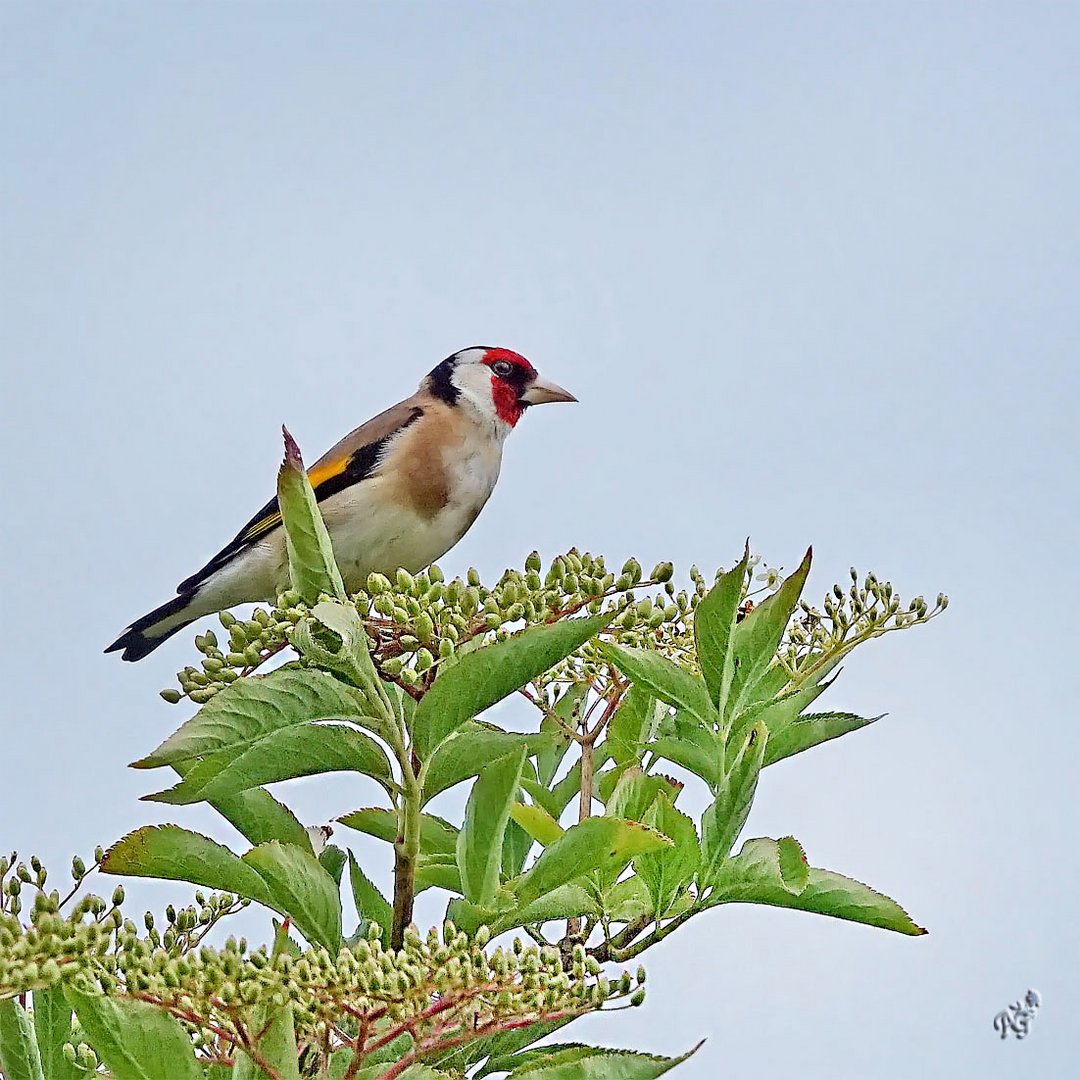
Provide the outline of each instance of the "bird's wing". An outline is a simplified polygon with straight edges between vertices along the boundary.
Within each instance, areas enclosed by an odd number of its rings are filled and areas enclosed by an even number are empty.
[[[377,471],[383,450],[392,438],[423,415],[428,396],[418,393],[381,413],[347,435],[308,469],[308,475],[318,501],[360,482]],[[198,572],[180,583],[177,588],[178,593],[191,592],[239,553],[269,534],[281,524],[281,516],[276,495],[266,503],[244,526],[235,537]]]

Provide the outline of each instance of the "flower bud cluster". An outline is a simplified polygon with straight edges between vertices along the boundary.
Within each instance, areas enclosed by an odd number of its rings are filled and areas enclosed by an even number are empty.
[[[628,559],[617,576],[606,568],[603,557],[572,550],[555,558],[545,572],[539,554],[532,552],[522,570],[508,569],[493,587],[484,586],[476,570],[447,582],[437,564],[415,575],[400,569],[392,579],[380,574],[370,574],[366,589],[352,598],[374,644],[374,655],[383,674],[407,687],[429,684],[439,663],[452,656],[466,642],[504,639],[523,626],[552,622],[569,614],[615,612],[611,631],[617,641],[638,646],[667,636],[689,642],[682,619],[693,603],[685,592],[676,594],[671,563],[658,564],[647,579],[636,559]],[[186,696],[198,705],[204,703],[230,683],[247,674],[287,644],[289,631],[310,613],[295,594],[286,593],[272,611],[257,610],[245,621],[225,611],[218,617],[230,640],[224,647],[212,630],[196,637],[196,646],[205,658],[200,669],[190,665],[178,674],[179,688],[162,691],[163,699],[175,704]],[[640,596],[634,591],[660,588],[660,592]]]
[[[255,609],[247,620],[239,619],[229,611],[220,612],[218,619],[228,638],[223,646],[212,629],[195,636],[195,647],[204,657],[200,668],[188,665],[176,676],[181,690],[171,688],[161,691],[161,698],[174,705],[186,697],[196,704],[204,704],[236,679],[250,673],[287,644],[287,632],[309,613],[297,594],[290,591],[281,595],[275,608],[269,611],[262,608]]]
[[[424,936],[410,926],[400,952],[384,950],[377,930],[334,955],[315,947],[296,955],[288,951],[250,950],[246,940],[229,937],[220,949],[201,945],[194,932],[212,922],[214,912],[234,909],[235,897],[197,895],[195,907],[166,910],[163,931],[151,913],[144,916],[142,930],[121,914],[122,889],[109,905],[98,896],[83,896],[68,915],[62,914],[58,894],[38,891],[32,915],[25,923],[7,909],[0,913],[0,999],[69,981],[85,990],[139,998],[182,1018],[197,1048],[213,1048],[221,1037],[243,1043],[267,1009],[291,1003],[298,1042],[326,1047],[357,1019],[367,1042],[354,1046],[362,1060],[367,1049],[407,1029],[418,1039],[452,1024],[456,1030],[515,1028],[522,1023],[581,1014],[620,999],[641,1003],[643,972],[633,981],[628,973],[610,981],[579,945],[565,970],[558,949],[514,942],[511,947],[487,950],[487,931],[468,937],[449,922]],[[15,896],[26,882],[14,860],[0,860]],[[89,1049],[73,1047],[76,1060],[90,1062]],[[442,1006],[435,1016],[430,1006],[436,995]]]
[[[379,574],[369,575],[366,590],[352,597],[373,645],[373,656],[383,676],[417,693],[431,684],[439,665],[462,648],[504,639],[524,626],[549,623],[578,614],[610,613],[612,617],[604,636],[618,644],[654,650],[693,670],[696,666],[693,626],[694,610],[724,571],[718,569],[710,582],[696,566],[689,568],[690,587],[677,589],[671,563],[659,563],[647,577],[637,559],[628,559],[617,574],[607,569],[604,558],[574,549],[553,559],[546,571],[537,552],[530,553],[521,570],[510,569],[489,589],[475,570],[447,582],[437,564],[415,575],[400,569],[392,578]],[[789,627],[779,654],[792,673],[869,637],[924,622],[944,610],[948,599],[941,595],[932,609],[921,597],[904,606],[890,585],[869,574],[861,583],[854,571],[850,589],[835,586],[820,609],[803,603]],[[225,611],[218,617],[229,641],[222,645],[213,630],[197,636],[195,644],[204,657],[201,670],[190,665],[178,674],[181,690],[164,690],[161,695],[173,703],[186,696],[199,705],[285,647],[293,628],[311,613],[295,593],[284,593],[273,610],[258,609],[244,621]],[[572,683],[597,684],[611,669],[597,650],[586,647],[540,676],[534,686],[543,699],[549,686]],[[740,600],[740,618],[752,611],[757,595],[777,590],[784,577],[756,556],[749,560]]]
[[[790,670],[795,673],[822,660],[848,651],[860,642],[894,631],[928,622],[946,609],[950,600],[945,594],[938,594],[932,606],[920,595],[906,604],[889,581],[881,582],[873,572],[863,576],[853,567],[850,571],[850,584],[845,588],[837,583],[826,596],[819,608],[801,600],[781,647],[781,655]]]

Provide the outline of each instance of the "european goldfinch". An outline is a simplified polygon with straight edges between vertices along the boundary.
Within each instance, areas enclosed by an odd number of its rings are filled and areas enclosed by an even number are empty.
[[[577,401],[571,394],[540,376],[525,357],[503,348],[471,347],[449,356],[425,377],[416,393],[348,434],[308,470],[346,588],[351,593],[364,588],[371,572],[393,576],[400,567],[414,573],[442,556],[462,538],[489,499],[499,474],[503,442],[529,405]],[[193,620],[243,603],[272,600],[290,585],[284,533],[276,497],[270,500],[216,556],[178,586],[177,596],[131,624],[105,652],[122,651],[122,659],[136,662]]]

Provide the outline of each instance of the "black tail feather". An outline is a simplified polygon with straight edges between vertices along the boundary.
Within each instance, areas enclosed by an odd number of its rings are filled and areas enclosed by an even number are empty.
[[[155,631],[155,626],[167,618],[183,611],[193,599],[193,592],[188,592],[179,595],[137,620],[109,646],[105,649],[106,653],[122,651],[122,660],[134,662],[142,659],[174,634],[188,625],[193,619],[182,622],[165,630]]]

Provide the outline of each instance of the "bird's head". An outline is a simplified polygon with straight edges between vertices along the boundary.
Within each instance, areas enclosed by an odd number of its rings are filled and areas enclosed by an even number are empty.
[[[575,402],[577,398],[553,382],[542,378],[526,358],[508,349],[493,347],[471,347],[453,354],[436,367],[425,379],[425,384],[434,394],[453,405],[468,405],[483,417],[512,428],[528,406],[551,402]]]

